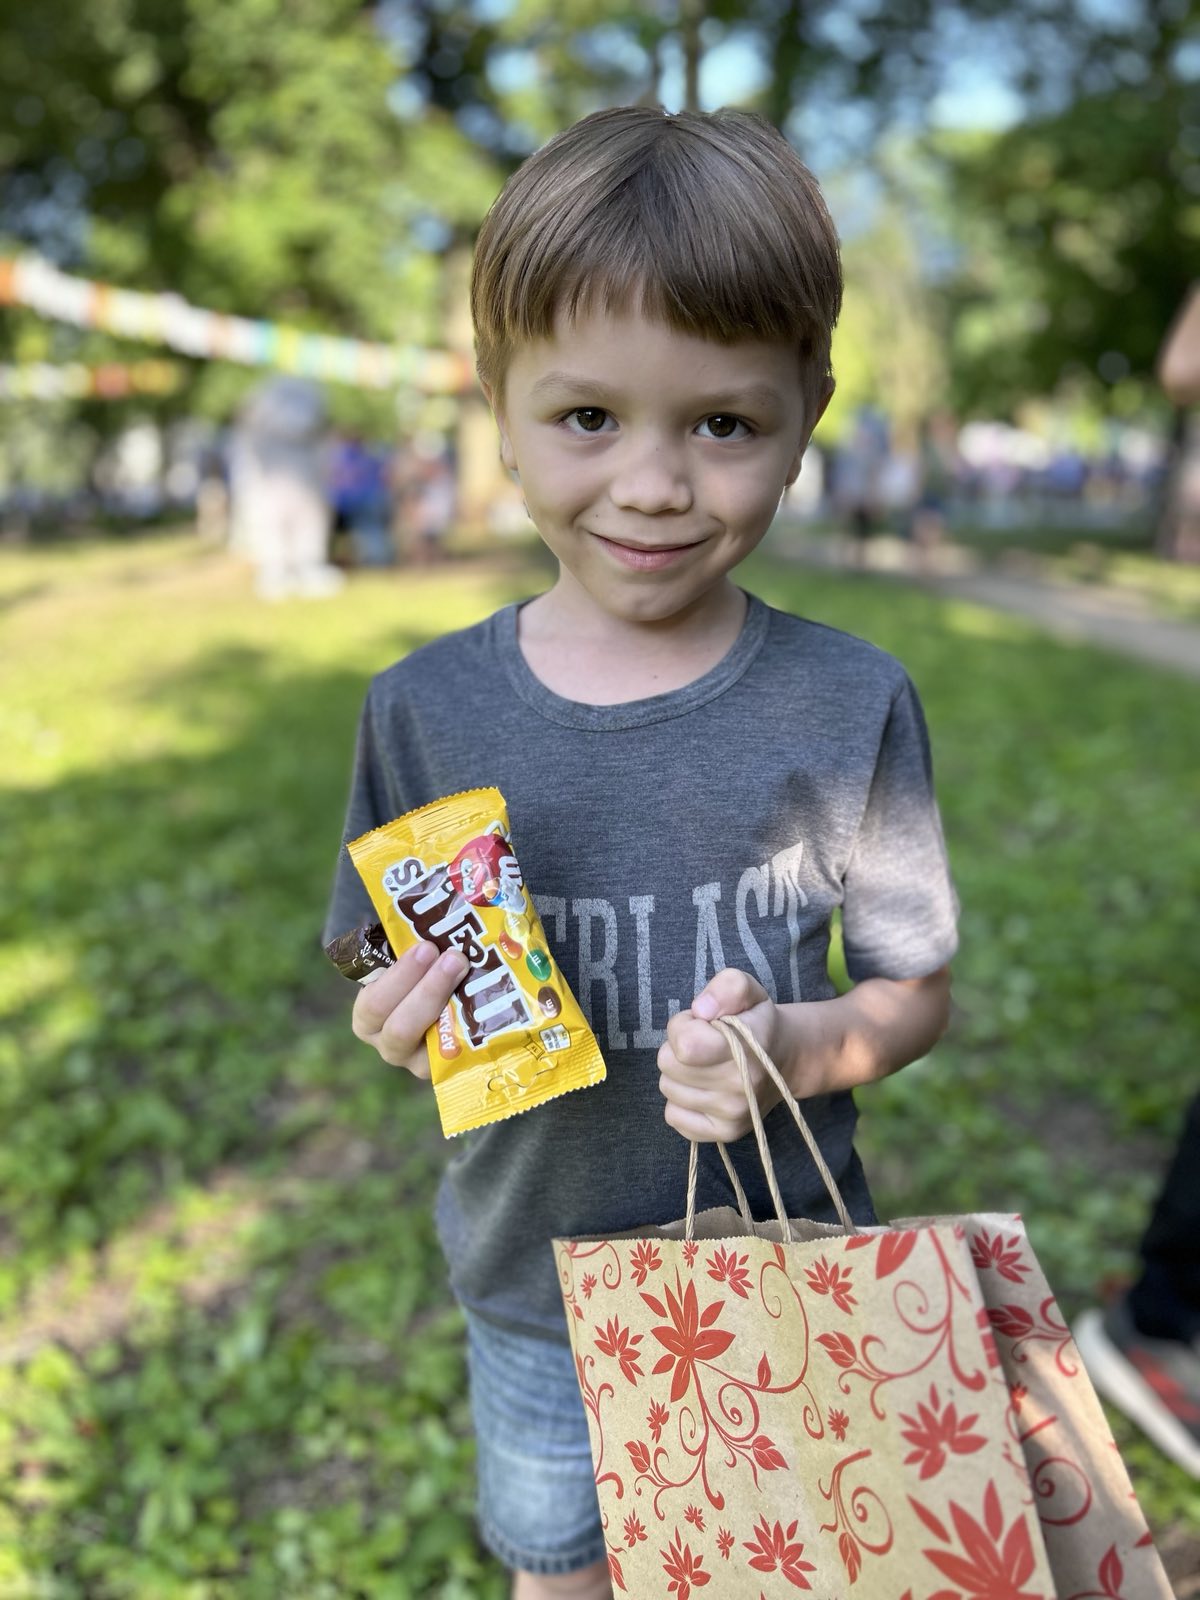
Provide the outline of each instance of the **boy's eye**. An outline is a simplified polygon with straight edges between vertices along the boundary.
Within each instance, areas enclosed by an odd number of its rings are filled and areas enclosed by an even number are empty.
[[[719,439],[728,439],[747,436],[749,431],[745,423],[738,417],[728,414],[714,414],[704,419],[702,426],[709,430],[707,436]],[[741,434],[737,433],[739,429],[743,430]]]
[[[570,419],[578,423],[579,428],[586,432],[595,433],[602,430],[608,414],[604,409],[596,407],[578,408],[570,413]]]

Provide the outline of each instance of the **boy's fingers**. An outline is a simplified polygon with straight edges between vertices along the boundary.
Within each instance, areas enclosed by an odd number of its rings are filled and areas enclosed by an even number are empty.
[[[373,1031],[365,1034],[360,1030],[364,1018],[358,1017],[355,1032],[375,1049],[385,1061],[392,1065],[411,1067],[414,1059],[421,1050],[426,1033],[433,1026],[468,969],[469,963],[457,950],[443,953],[406,991],[401,984],[401,998]],[[372,1018],[378,1015],[377,1008],[367,1015]]]
[[[721,1142],[732,1143],[740,1136],[739,1130],[710,1115],[685,1109],[668,1102],[665,1109],[664,1118],[667,1124],[685,1137],[697,1143]]]
[[[738,1137],[750,1126],[747,1102],[740,1086],[719,1090],[703,1089],[660,1074],[660,1090],[670,1106],[678,1111],[691,1113],[698,1117],[706,1117],[713,1123],[728,1129],[738,1129],[732,1137]]]
[[[699,1084],[712,1067],[730,1059],[729,1047],[722,1035],[708,1024],[694,1019],[689,1012],[681,1012],[668,1021],[668,1040],[660,1049],[658,1059],[659,1068],[673,1077]]]
[[[725,968],[715,974],[693,1001],[690,1010],[692,1015],[705,1021],[711,1021],[718,1017],[740,1013],[768,999],[767,993],[760,983],[749,974],[734,968]]]
[[[444,952],[385,1021],[372,1043],[384,1060],[395,1065],[405,1065],[420,1048],[429,1029],[434,1026],[456,987],[468,969],[469,963],[458,951]]]
[[[393,965],[360,989],[354,1004],[351,1025],[356,1037],[368,1042],[378,1033],[387,1019],[437,959],[437,947],[428,941],[404,952]]]

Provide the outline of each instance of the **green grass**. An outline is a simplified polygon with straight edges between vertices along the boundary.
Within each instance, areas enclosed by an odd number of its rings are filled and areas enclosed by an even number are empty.
[[[332,602],[261,606],[230,559],[177,536],[4,552],[0,558],[0,731],[4,752],[0,918],[0,1598],[48,1595],[74,1600],[501,1600],[506,1583],[475,1543],[458,1319],[448,1302],[429,1209],[442,1149],[428,1097],[349,1038],[346,992],[317,947],[360,697],[371,672],[434,633],[466,624],[545,579],[519,552],[416,574],[360,575]],[[1194,685],[1084,649],[1047,641],[1018,621],[881,582],[796,572],[762,559],[746,577],[768,600],[868,636],[905,660],[925,699],[964,921],[953,1032],[930,1059],[863,1096],[863,1151],[883,1212],[1019,1209],[1068,1313],[1124,1272],[1194,1073],[1195,1003],[1188,981],[1197,872]],[[1200,1492],[1116,1422],[1145,1507],[1167,1545],[1200,1516]]]

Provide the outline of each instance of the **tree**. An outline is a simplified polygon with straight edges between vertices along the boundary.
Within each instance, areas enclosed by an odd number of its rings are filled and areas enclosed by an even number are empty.
[[[1157,351],[1200,260],[1200,112],[1192,86],[1171,81],[1152,96],[1131,87],[1083,97],[1061,112],[995,136],[946,139],[939,144],[964,253],[950,288],[955,307],[953,357],[959,395],[965,405],[1011,405],[1028,395],[1049,393],[1069,379],[1132,405],[1150,394]]]
[[[36,7],[8,4],[3,16],[0,80],[0,233],[12,244],[38,248],[71,268],[144,289],[170,289],[209,307],[360,337],[432,342],[442,311],[423,223],[430,215],[462,227],[474,225],[498,184],[497,167],[436,107],[417,127],[401,121],[390,102],[404,65],[359,0],[300,0],[284,9],[264,0],[102,0],[82,9],[71,0],[46,0]],[[247,375],[234,368],[203,371],[180,405],[203,399],[224,412]],[[102,349],[106,341],[64,329],[47,336],[48,351]]]

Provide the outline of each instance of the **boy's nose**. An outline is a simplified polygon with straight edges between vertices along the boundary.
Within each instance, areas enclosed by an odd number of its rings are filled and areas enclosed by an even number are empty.
[[[649,515],[686,511],[692,506],[692,489],[683,454],[661,443],[653,443],[630,452],[619,461],[610,484],[610,496],[618,508]]]

